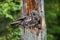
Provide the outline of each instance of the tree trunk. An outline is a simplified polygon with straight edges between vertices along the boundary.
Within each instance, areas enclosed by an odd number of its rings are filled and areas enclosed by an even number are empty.
[[[44,0],[39,0],[39,1],[41,4],[39,6],[41,7],[39,8],[40,14],[42,16],[42,27],[43,28],[42,31],[40,31],[39,36],[36,35],[36,33],[33,33],[30,31],[30,29],[27,28],[24,28],[24,31],[23,32],[25,33],[22,36],[21,40],[48,40],[46,39],[46,24],[45,24],[45,16],[44,16]],[[41,8],[41,9],[40,9]]]

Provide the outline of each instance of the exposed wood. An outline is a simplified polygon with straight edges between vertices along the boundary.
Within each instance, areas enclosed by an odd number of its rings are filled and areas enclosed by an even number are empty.
[[[36,0],[26,0],[26,12],[29,17],[29,13],[30,14],[32,10],[38,10],[38,3],[37,5]]]

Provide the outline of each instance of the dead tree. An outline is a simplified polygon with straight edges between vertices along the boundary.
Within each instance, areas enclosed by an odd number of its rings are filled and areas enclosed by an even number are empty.
[[[22,17],[17,20],[17,21],[12,23],[12,25],[19,26],[19,25],[23,26],[23,32],[24,34],[20,37],[22,37],[21,40],[46,40],[46,26],[45,21],[44,8],[44,0],[22,0],[23,4],[22,11]]]

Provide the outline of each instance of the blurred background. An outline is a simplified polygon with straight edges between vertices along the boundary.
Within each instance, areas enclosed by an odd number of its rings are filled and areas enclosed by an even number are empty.
[[[0,0],[0,40],[20,40],[20,36],[22,35],[21,28],[19,27],[14,27],[10,26],[10,24],[21,16],[21,13],[20,13],[22,5],[21,2],[21,0]],[[46,24],[47,30],[47,34],[46,37],[47,35],[47,40],[60,40],[60,0],[45,0],[44,2],[45,6],[44,4],[45,8],[45,12]]]

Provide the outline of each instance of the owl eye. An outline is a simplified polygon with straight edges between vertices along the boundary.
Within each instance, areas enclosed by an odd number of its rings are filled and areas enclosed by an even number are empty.
[[[35,16],[37,14],[34,13],[31,15]]]

